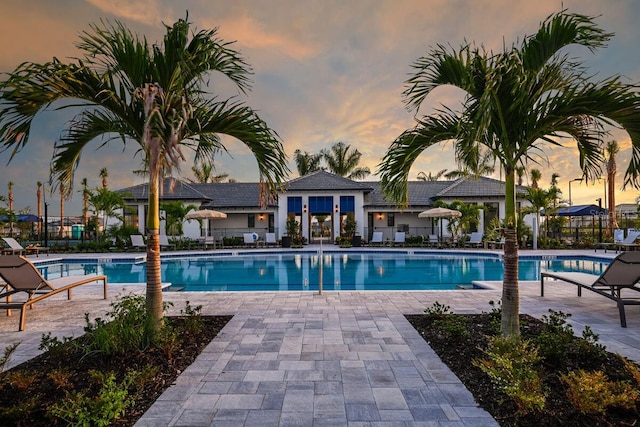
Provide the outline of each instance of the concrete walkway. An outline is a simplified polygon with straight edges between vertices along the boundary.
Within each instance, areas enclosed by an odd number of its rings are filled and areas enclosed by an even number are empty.
[[[478,313],[491,310],[490,302],[501,298],[500,284],[494,284],[493,289],[475,291],[387,292],[310,292],[220,293],[165,293],[165,300],[175,303],[170,314],[178,314],[188,300],[192,306],[203,304],[203,314],[218,315],[230,314],[234,317],[198,358],[138,421],[139,426],[479,426],[498,425],[486,412],[477,406],[470,394],[405,319],[404,315],[421,313],[435,302],[447,305],[456,313]],[[617,309],[612,301],[590,292],[577,299],[575,286],[558,283],[545,285],[545,298],[539,297],[539,283],[521,282],[521,312],[541,318],[550,308],[572,314],[570,321],[578,335],[588,324],[609,350],[640,361],[640,306],[627,307],[628,328],[620,328]],[[45,300],[27,315],[27,331],[17,332],[17,317],[0,316],[0,349],[14,342],[21,342],[11,363],[16,364],[37,354],[41,336],[51,330],[55,336],[81,335],[85,312],[92,318],[103,316],[111,301],[100,300],[100,286],[76,287],[72,303],[58,296]],[[120,292],[143,292],[143,286],[110,285],[110,299]]]

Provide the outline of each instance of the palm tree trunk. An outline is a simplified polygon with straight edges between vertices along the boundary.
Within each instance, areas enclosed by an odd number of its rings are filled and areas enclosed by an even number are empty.
[[[519,296],[518,273],[518,253],[517,230],[517,221],[515,209],[516,204],[515,195],[515,174],[513,168],[505,170],[506,175],[505,226],[504,267],[503,289],[502,296],[502,307],[501,330],[503,336],[519,336]]]
[[[150,172],[149,195],[149,204],[146,228],[147,226],[147,266],[146,277],[147,281],[146,292],[147,322],[147,333],[150,338],[154,339],[157,333],[162,326],[163,316],[163,308],[161,278],[160,246],[159,237],[159,197],[158,188],[159,174],[152,169]]]
[[[37,212],[38,218],[42,219],[42,190],[41,192],[42,183],[38,181],[37,184]],[[42,220],[39,220],[37,224],[38,236],[39,239],[42,239]]]

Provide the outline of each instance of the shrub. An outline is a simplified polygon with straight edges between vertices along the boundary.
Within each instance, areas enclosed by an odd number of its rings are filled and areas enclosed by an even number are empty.
[[[606,375],[602,371],[588,372],[581,370],[560,376],[561,380],[567,384],[567,396],[579,412],[583,414],[604,414],[609,407],[618,407],[628,409],[633,409],[640,396],[638,390],[626,382],[615,382],[609,381]]]
[[[47,376],[53,383],[57,388],[64,389],[69,388],[73,386],[70,380],[71,376],[70,369],[62,367],[64,368],[59,368],[52,371],[47,374]]]
[[[185,309],[181,311],[181,315],[184,316],[185,323],[184,324],[184,331],[189,334],[197,334],[201,332],[204,327],[204,323],[202,317],[202,305],[198,305],[194,307],[190,306],[190,301],[187,300],[185,304]]]
[[[96,371],[90,371],[90,377],[101,385],[96,396],[89,396],[82,392],[68,392],[64,400],[51,406],[49,412],[50,416],[60,419],[73,426],[108,426],[112,421],[117,419],[124,414],[126,408],[133,404],[133,399],[129,397],[128,388],[135,379],[135,374],[127,375],[124,381],[117,383],[114,373],[103,373]]]
[[[546,361],[559,361],[564,360],[570,345],[574,338],[572,326],[565,322],[572,315],[549,309],[549,316],[542,316],[542,320],[545,324],[545,330],[535,339],[534,343],[538,346],[540,353]]]
[[[3,372],[6,365],[7,365],[16,349],[19,346],[20,342],[7,346],[4,350],[3,354],[0,358],[0,372]]]
[[[4,382],[8,384],[16,389],[24,391],[29,389],[32,385],[38,378],[37,373],[34,372],[19,370],[7,372],[4,378]]]
[[[424,311],[425,314],[431,315],[439,317],[443,317],[446,314],[450,314],[454,313],[450,310],[450,306],[445,305],[441,304],[437,301],[433,303],[431,307],[426,308]]]
[[[523,414],[535,410],[543,410],[545,403],[545,397],[541,378],[535,365],[540,361],[537,348],[530,346],[528,341],[513,337],[499,337],[489,337],[487,350],[485,352],[488,358],[480,360],[474,360],[473,364],[478,367],[489,376],[491,380],[501,391],[514,400],[519,413]]]

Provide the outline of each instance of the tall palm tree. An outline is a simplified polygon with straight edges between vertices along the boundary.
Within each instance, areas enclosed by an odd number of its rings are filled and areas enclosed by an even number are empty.
[[[469,157],[462,159],[463,160],[460,165],[460,169],[448,172],[445,176],[448,179],[470,178],[477,179],[482,176],[490,175],[495,172],[495,159],[493,153],[488,150],[480,150],[479,147],[476,147],[477,150],[475,154]]]
[[[426,173],[422,171],[417,174],[417,180],[422,181],[437,181],[446,173],[447,169],[443,169],[434,174],[433,175],[430,171],[427,175]]]
[[[229,182],[233,182],[233,178],[229,178],[229,173],[214,174],[215,170],[215,165],[211,162],[202,160],[195,165],[191,168],[196,180],[189,179],[190,182],[197,183],[220,183],[229,180]]]
[[[60,223],[59,236],[61,239],[64,238],[64,203],[67,196],[66,189],[66,184],[65,184],[61,182],[59,186],[60,200]]]
[[[43,186],[42,182],[38,181],[37,184],[37,214],[38,218],[42,218],[42,186]],[[40,238],[41,238],[42,228],[42,220],[39,220],[37,224],[38,236]]]
[[[108,174],[108,169],[105,167],[104,167],[100,170],[99,175],[102,181],[102,186],[103,188],[107,188],[108,186],[107,182]]]
[[[517,176],[517,185],[522,186],[523,184],[523,179],[526,169],[525,167],[521,165],[522,166],[518,166],[515,168],[515,172]]]
[[[577,44],[593,50],[603,46],[612,37],[595,24],[594,18],[562,11],[544,20],[535,35],[525,37],[519,46],[505,44],[503,51],[494,54],[472,44],[464,44],[458,50],[439,45],[413,64],[414,71],[403,94],[409,109],[418,110],[423,101],[435,88],[449,84],[458,87],[467,93],[462,108],[442,106],[430,115],[416,117],[417,125],[405,131],[392,143],[378,168],[384,193],[404,206],[407,202],[407,178],[414,160],[426,149],[441,142],[452,141],[458,159],[473,158],[478,144],[491,151],[505,172],[505,254],[503,284],[501,331],[506,336],[519,335],[519,300],[515,168],[539,160],[545,145],[559,146],[561,138],[569,136],[576,141],[580,154],[579,161],[586,179],[595,179],[600,175],[602,162],[603,124],[619,125],[627,130],[633,142],[633,152],[626,176],[626,184],[640,187],[640,100],[634,85],[625,83],[617,76],[598,81],[588,76],[579,61],[559,52],[566,46]]]
[[[611,237],[613,234],[613,230],[619,228],[616,217],[615,196],[615,176],[617,172],[616,156],[619,151],[619,144],[614,140],[608,142],[605,146],[606,171],[607,175],[608,211],[608,218],[607,227],[608,233]]]
[[[321,154],[325,161],[330,172],[340,176],[346,177],[350,179],[365,179],[370,173],[369,167],[359,167],[358,164],[362,155],[358,150],[342,142],[337,142],[329,149],[322,150]]]
[[[536,169],[532,169],[530,172],[531,186],[532,188],[537,189],[539,188],[539,182],[542,176],[540,170]]]
[[[90,196],[91,198],[91,192],[88,187],[88,181],[86,177],[81,180],[82,190],[81,190],[83,197],[83,224],[86,230],[88,223],[89,201]],[[102,187],[105,188],[107,187]]]
[[[71,183],[82,148],[101,137],[101,146],[113,141],[135,142],[149,167],[149,204],[147,220],[147,310],[149,319],[147,331],[152,338],[162,323],[162,296],[160,266],[158,191],[161,173],[179,167],[184,160],[182,149],[193,149],[196,161],[211,157],[213,152],[225,149],[219,135],[226,134],[243,142],[255,156],[258,166],[262,192],[275,191],[283,182],[288,172],[284,150],[278,137],[256,113],[236,98],[221,100],[202,89],[213,70],[227,77],[245,95],[251,88],[251,68],[230,44],[217,37],[217,29],[192,32],[188,20],[181,19],[167,27],[163,42],[150,45],[145,38],[135,35],[120,22],[93,24],[90,31],[82,33],[77,46],[84,56],[67,64],[56,59],[45,64],[23,63],[0,84],[3,101],[0,106],[0,143],[14,155],[27,144],[33,119],[39,111],[62,99],[74,99],[71,103],[55,105],[60,107],[81,105],[86,108],[71,121],[55,147],[53,162],[54,176],[62,183]]]
[[[13,188],[14,184],[11,180],[8,183],[8,205],[9,211],[13,213],[14,211],[14,203]],[[12,222],[10,218],[9,225],[9,235],[13,237],[13,220]]]
[[[294,161],[295,161],[298,173],[301,176],[307,175],[322,169],[320,164],[323,156],[322,153],[317,154],[313,154],[306,151],[302,152],[299,148],[294,151]]]

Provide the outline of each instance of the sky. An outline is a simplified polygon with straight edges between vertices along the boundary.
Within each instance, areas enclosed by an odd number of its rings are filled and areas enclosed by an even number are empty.
[[[187,16],[196,29],[218,28],[219,37],[233,43],[253,69],[253,88],[244,96],[223,78],[215,78],[207,90],[221,98],[236,96],[260,115],[279,135],[289,159],[290,179],[298,176],[292,154],[297,149],[314,153],[341,141],[362,152],[361,164],[375,172],[391,141],[414,124],[413,112],[406,111],[401,94],[414,62],[439,43],[457,47],[470,40],[496,52],[536,32],[541,21],[564,8],[575,13],[597,16],[597,23],[605,30],[616,34],[607,47],[592,53],[585,48],[570,50],[599,78],[620,74],[626,82],[640,83],[640,24],[640,2],[633,0],[542,0],[532,1],[504,0],[185,0],[178,2],[170,0],[24,0],[17,2],[4,0],[0,4],[0,73],[12,72],[21,62],[48,62],[54,57],[67,61],[78,56],[75,44],[92,23],[118,20],[150,42],[160,41],[165,32],[164,26]],[[69,112],[41,111],[34,120],[29,144],[11,160],[8,152],[0,153],[0,195],[8,196],[8,182],[14,182],[14,210],[30,207],[35,214],[37,181],[47,183],[53,145],[72,116]],[[141,168],[141,158],[136,152],[137,143],[113,143],[101,149],[97,141],[85,148],[75,177],[73,198],[65,203],[65,215],[81,215],[80,180],[87,178],[90,189],[101,185],[99,170],[107,167],[109,188],[117,189],[143,183],[145,179],[131,172]],[[569,196],[569,182],[581,176],[576,147],[568,140],[563,149],[545,150],[546,156],[537,167],[542,173],[541,187],[548,186],[553,172],[560,173],[559,185],[566,200]],[[225,173],[240,182],[258,182],[257,162],[243,144],[233,139],[223,138],[228,153],[216,157],[216,173]],[[434,174],[443,169],[458,169],[451,144],[432,147],[422,153],[411,170],[410,180],[420,172]],[[634,189],[620,190],[630,156],[630,141],[626,132],[614,129],[611,137],[619,142],[616,203],[633,203],[640,193]],[[571,190],[572,204],[588,204],[605,197],[604,182],[587,183],[572,181]],[[429,96],[420,109],[422,114],[441,104],[454,105],[463,98],[456,88],[440,88]],[[46,193],[50,216],[59,215],[59,194]],[[192,179],[191,162],[183,164],[179,177]],[[368,180],[379,180],[375,174]]]

